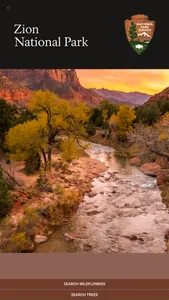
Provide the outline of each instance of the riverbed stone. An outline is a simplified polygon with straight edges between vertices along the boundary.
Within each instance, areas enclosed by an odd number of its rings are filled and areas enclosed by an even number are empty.
[[[137,236],[133,234],[131,235],[128,237],[129,236],[125,236],[130,239],[132,241],[133,241],[137,240]]]
[[[167,229],[166,230],[164,234],[165,239],[169,239],[169,228]]]
[[[35,235],[35,240],[34,238],[35,243],[40,244],[45,242],[49,239],[45,236],[37,235]]]
[[[88,193],[88,197],[94,197],[98,194],[96,192],[92,191]]]
[[[97,210],[93,210],[89,212],[87,212],[88,217],[89,216],[95,215],[99,213]]]
[[[142,242],[144,242],[144,239],[141,237],[139,237],[138,240]]]
[[[153,162],[151,163],[146,163],[141,166],[140,169],[144,174],[151,176],[156,176],[157,174],[157,172],[161,171],[161,169],[160,165],[156,164],[158,163]]]
[[[92,250],[92,245],[89,244],[85,244],[83,247],[84,251],[87,251],[85,252]]]
[[[130,159],[129,162],[130,164],[135,166],[140,167],[141,163],[141,161],[139,157],[134,157]]]
[[[64,236],[65,240],[69,241],[70,242],[74,240],[74,237],[70,235],[67,233],[65,233]]]

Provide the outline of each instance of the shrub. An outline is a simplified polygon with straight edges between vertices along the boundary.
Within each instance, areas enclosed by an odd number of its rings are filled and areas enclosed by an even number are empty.
[[[17,228],[14,228],[9,222],[8,218],[5,218],[3,224],[2,222],[3,230],[3,235],[0,246],[3,251],[3,252],[18,253],[27,252],[31,252],[33,248],[33,240],[38,224],[39,217],[35,209],[33,208],[25,208],[24,211],[24,216],[17,226]]]
[[[39,194],[38,189],[37,191],[34,187],[34,189],[29,190],[27,196],[28,199],[32,199],[38,196]]]
[[[68,162],[64,162],[61,164],[61,168],[63,173],[67,171],[69,167],[69,163]]]
[[[73,190],[64,190],[63,194],[61,196],[58,200],[58,207],[62,209],[64,214],[68,214],[75,210],[77,207],[80,201],[79,193]]]
[[[63,220],[63,215],[56,204],[50,204],[47,208],[49,215],[49,221],[52,226],[60,226],[62,224]]]
[[[33,247],[33,244],[31,238],[28,236],[27,236],[25,232],[22,232],[18,231],[9,224],[8,225],[3,224],[5,225],[3,229],[3,236],[1,240],[0,245],[2,252],[7,253],[17,253],[28,252],[32,251]]]
[[[38,214],[49,220],[49,224],[53,226],[61,226],[62,223],[63,225],[64,216],[68,215],[72,212],[75,211],[79,203],[80,199],[79,195],[76,191],[70,190],[64,190],[62,187],[60,194],[58,194],[58,200],[57,202],[48,204],[48,206],[44,208],[38,209]]]
[[[9,242],[7,248],[8,251],[6,252],[11,252],[15,253],[20,252],[18,253],[26,252],[31,248],[32,244],[32,243],[31,239],[27,236],[25,232],[15,232],[17,233],[13,233],[9,239]]]
[[[51,226],[60,226],[63,222],[63,215],[60,209],[58,208],[57,203],[49,203],[47,207],[43,208],[39,208],[38,210],[38,214],[42,217],[47,219],[48,220],[48,224]]]
[[[88,123],[86,127],[86,131],[87,131],[89,137],[95,135],[96,131],[96,127],[97,128],[95,124],[89,123]]]
[[[62,195],[64,191],[64,188],[58,183],[56,183],[53,187],[55,194],[60,195]]]
[[[25,208],[24,212],[24,216],[18,225],[18,231],[23,232],[25,232],[27,236],[32,238],[35,235],[37,226],[38,226],[38,214],[34,208]]]
[[[36,184],[37,188],[42,192],[53,192],[53,190],[51,186],[48,182],[48,179],[47,179],[45,174],[40,174],[39,178],[37,179]]]
[[[11,202],[9,198],[9,190],[8,186],[5,181],[3,177],[2,171],[0,167],[0,220],[4,218],[8,213],[11,208]]]

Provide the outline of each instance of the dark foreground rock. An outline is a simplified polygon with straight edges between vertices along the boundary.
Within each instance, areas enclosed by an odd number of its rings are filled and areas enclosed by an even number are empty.
[[[158,185],[162,185],[168,183],[169,181],[169,169],[162,169],[158,171],[157,174],[157,183]]]

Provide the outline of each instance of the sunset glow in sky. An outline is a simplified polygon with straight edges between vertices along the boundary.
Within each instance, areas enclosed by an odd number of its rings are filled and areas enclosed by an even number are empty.
[[[76,69],[77,74],[79,78],[81,85],[87,88],[103,88],[111,90],[117,90],[127,92],[136,91],[151,94],[159,93],[164,89],[169,86],[169,70],[130,70],[102,69],[98,70],[94,69],[95,70],[86,69],[84,70],[80,69]]]

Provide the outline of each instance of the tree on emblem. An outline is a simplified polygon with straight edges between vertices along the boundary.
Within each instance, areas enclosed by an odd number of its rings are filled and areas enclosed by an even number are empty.
[[[129,34],[132,41],[137,37],[137,35],[136,26],[134,22],[131,22],[131,25],[129,30]]]

